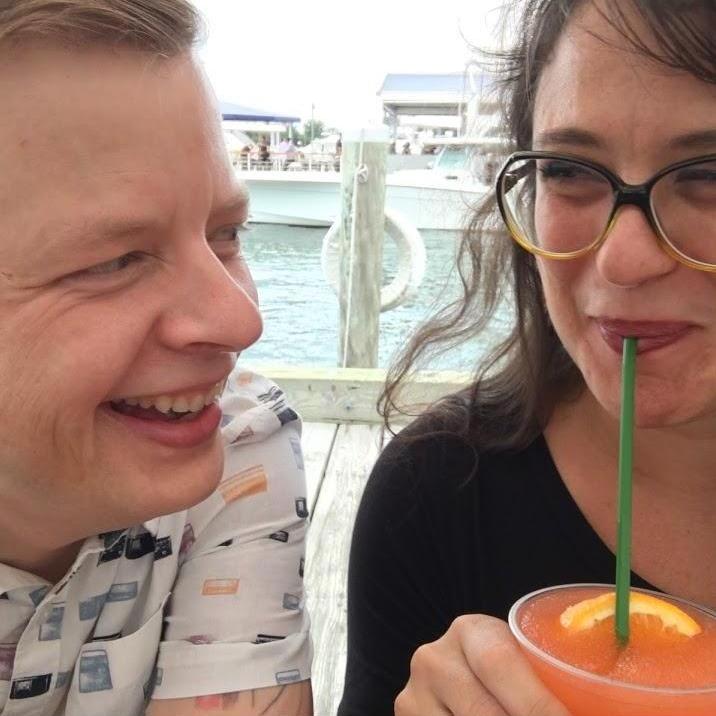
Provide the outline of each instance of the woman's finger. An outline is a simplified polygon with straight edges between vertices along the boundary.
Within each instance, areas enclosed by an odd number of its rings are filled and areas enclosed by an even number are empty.
[[[416,693],[416,689],[409,683],[403,691],[399,694],[394,703],[394,716],[453,716],[447,708],[441,705],[433,698],[428,694],[420,695]]]
[[[436,642],[422,646],[415,652],[411,661],[411,676],[408,684],[396,703],[403,711],[396,709],[396,716],[427,716],[447,714],[451,716],[510,716],[480,683],[470,669],[458,644],[455,632],[450,631]]]
[[[510,632],[506,622],[482,615],[470,615],[457,619],[455,625],[466,660],[470,668],[486,689],[509,715],[536,714],[540,716],[569,716],[569,712],[552,694],[537,677]]]

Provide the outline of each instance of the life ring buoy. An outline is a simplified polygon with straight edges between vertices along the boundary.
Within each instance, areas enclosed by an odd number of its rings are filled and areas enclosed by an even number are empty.
[[[392,281],[381,288],[380,298],[381,312],[393,309],[415,295],[424,277],[426,265],[426,255],[424,243],[419,231],[398,212],[385,208],[385,232],[396,244],[398,251],[398,269]],[[321,255],[321,263],[324,277],[337,296],[339,289],[339,238],[340,218],[331,225],[323,240]]]

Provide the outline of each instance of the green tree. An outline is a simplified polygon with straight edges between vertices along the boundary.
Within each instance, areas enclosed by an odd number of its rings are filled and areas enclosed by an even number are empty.
[[[314,139],[322,136],[325,128],[325,123],[320,120],[307,120],[304,124],[301,138],[304,145],[309,144]]]
[[[325,135],[333,133],[338,133],[338,131],[328,126],[321,120],[313,119],[315,120],[307,120],[301,128],[294,124],[292,134],[294,142],[300,141],[303,146],[307,145],[313,140]],[[281,139],[288,138],[289,134],[287,130],[281,133]]]

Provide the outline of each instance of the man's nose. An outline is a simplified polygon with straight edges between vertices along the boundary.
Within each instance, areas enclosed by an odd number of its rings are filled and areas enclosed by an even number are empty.
[[[598,270],[609,283],[624,287],[633,287],[670,273],[678,266],[678,262],[666,253],[660,244],[660,240],[641,208],[633,205],[627,205],[619,208],[611,224],[607,236],[597,251],[596,262]]]
[[[192,347],[206,347],[233,352],[240,352],[257,341],[263,330],[262,319],[258,307],[254,285],[247,266],[243,263],[234,271],[229,272],[227,268],[206,243],[198,243],[195,249],[181,259],[175,278],[177,283],[170,292],[172,300],[164,312],[160,326],[160,337],[164,344],[176,350],[181,350]]]

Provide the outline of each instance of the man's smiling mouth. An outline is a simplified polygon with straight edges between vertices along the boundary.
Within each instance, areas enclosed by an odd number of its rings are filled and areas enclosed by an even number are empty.
[[[127,397],[110,401],[110,405],[113,410],[126,416],[150,420],[190,421],[195,418],[208,406],[215,402],[222,393],[226,383],[226,378],[216,383],[209,389],[203,392],[191,391],[184,394]]]

